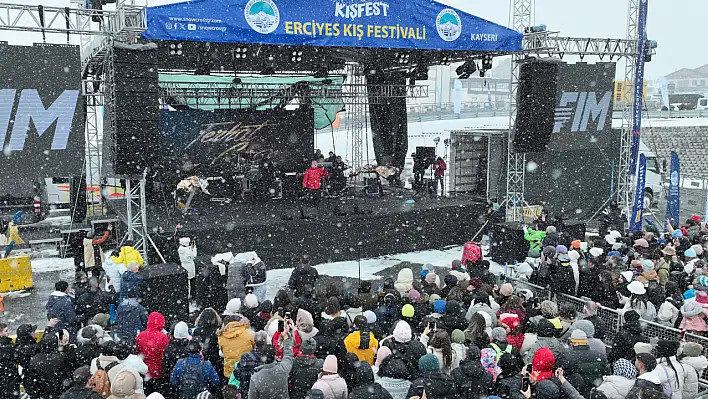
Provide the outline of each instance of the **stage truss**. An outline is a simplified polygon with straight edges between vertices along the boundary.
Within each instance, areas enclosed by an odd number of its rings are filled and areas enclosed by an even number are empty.
[[[523,221],[523,208],[528,205],[524,200],[525,184],[526,162],[524,153],[516,153],[513,148],[514,126],[516,120],[520,62],[529,57],[553,57],[576,56],[583,60],[587,57],[598,57],[601,61],[606,58],[610,60],[621,59],[626,60],[625,81],[630,87],[634,86],[639,35],[637,23],[639,12],[639,0],[629,0],[629,18],[627,39],[588,38],[559,37],[557,32],[540,32],[525,34],[522,44],[522,52],[512,55],[510,94],[510,112],[508,136],[507,179],[507,195],[505,199],[508,221]],[[617,197],[627,210],[632,200],[633,188],[632,180],[633,174],[629,173],[631,158],[633,111],[634,99],[632,95],[622,99],[623,111],[621,146]],[[531,18],[533,0],[514,0],[513,29],[523,32],[532,26]]]

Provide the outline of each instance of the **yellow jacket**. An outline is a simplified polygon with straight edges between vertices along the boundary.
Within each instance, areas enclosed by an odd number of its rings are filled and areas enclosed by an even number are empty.
[[[233,372],[235,363],[239,361],[242,355],[254,349],[255,348],[254,333],[249,330],[248,324],[238,321],[234,321],[229,323],[217,332],[218,344],[224,358],[224,366],[223,375],[228,378]]]
[[[377,348],[378,348],[378,342],[372,333],[369,332],[369,345],[368,349],[359,349],[361,333],[360,331],[355,331],[347,336],[344,341],[345,346],[347,351],[356,355],[360,361],[364,361],[372,365],[374,364],[374,360]]]
[[[7,244],[9,245],[10,242],[14,240],[16,245],[20,245],[25,243],[23,239],[19,236],[19,233],[18,226],[12,222],[11,221],[8,225],[7,232],[6,237],[7,235]]]
[[[134,247],[128,246],[123,246],[120,250],[118,257],[112,255],[111,259],[115,262],[119,264],[127,265],[132,262],[135,262],[139,267],[143,267],[144,261],[141,255]]]

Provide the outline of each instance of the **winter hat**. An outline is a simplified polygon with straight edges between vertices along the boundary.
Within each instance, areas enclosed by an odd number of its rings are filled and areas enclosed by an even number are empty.
[[[575,329],[571,334],[570,341],[571,343],[579,345],[587,345],[588,343],[588,338],[586,334],[583,330],[579,329]]]
[[[702,305],[694,301],[686,301],[681,307],[681,313],[686,317],[691,317],[696,316],[702,313],[703,309]]]
[[[559,253],[557,256],[558,261],[562,262],[566,262],[570,261],[570,258],[568,254],[566,253]]]
[[[602,248],[596,247],[594,247],[589,250],[590,255],[594,257],[598,257],[602,255],[604,252]]]
[[[428,273],[427,273],[425,277],[425,281],[429,284],[436,284],[437,275],[433,272],[432,271]]]
[[[297,313],[296,322],[296,326],[298,330],[305,333],[311,333],[314,329],[314,324],[313,317],[311,313],[304,309],[300,308]]]
[[[691,289],[689,289],[683,293],[683,299],[686,300],[695,299],[695,290]]]
[[[609,233],[609,235],[616,239],[618,239],[622,237],[622,235],[619,231],[615,230],[611,230]]]
[[[252,309],[258,307],[258,298],[253,294],[247,294],[244,299],[244,300],[243,304],[247,307],[246,308]]]
[[[638,247],[647,248],[649,247],[649,245],[646,239],[642,238],[638,239],[637,239],[634,244],[634,247]]]
[[[362,313],[367,320],[368,325],[369,324],[373,324],[376,323],[377,319],[376,314],[372,311],[368,310]]]
[[[613,374],[617,376],[621,376],[627,379],[632,380],[636,379],[636,369],[634,364],[630,361],[624,358],[620,358],[612,364]]]
[[[211,393],[208,391],[203,391],[196,396],[196,399],[211,399],[212,397]]]
[[[300,348],[300,352],[306,355],[313,355],[317,349],[317,345],[316,341],[312,338],[310,338],[302,340]]]
[[[700,275],[702,276],[698,276],[697,280],[698,280],[699,285],[703,287],[708,287],[708,276],[706,276]]]
[[[107,327],[110,320],[110,315],[105,313],[98,313],[92,318],[91,323],[92,324],[97,325],[105,329]]]
[[[646,293],[646,289],[642,283],[638,281],[633,281],[628,284],[627,289],[632,293],[638,295],[643,295]]]
[[[510,330],[514,330],[519,326],[520,322],[518,315],[510,313],[502,313],[499,318],[499,324],[507,326]]]
[[[146,399],[165,399],[163,395],[158,392],[154,392],[149,395],[148,395]]]
[[[694,249],[692,247],[683,252],[685,257],[696,258],[697,256],[697,255]]]
[[[696,302],[700,303],[701,304],[708,304],[708,293],[707,293],[703,291],[698,291],[696,297]]]
[[[576,330],[580,330],[584,332],[588,338],[590,338],[594,337],[595,329],[594,325],[588,320],[577,320],[571,327],[571,329]]]
[[[393,331],[393,336],[395,341],[401,343],[405,343],[409,342],[412,338],[412,331],[410,326],[407,322],[403,320],[399,320],[396,325]]]
[[[651,260],[647,259],[645,259],[642,263],[642,271],[644,272],[648,272],[654,270],[654,264]]]
[[[522,296],[523,299],[528,302],[529,301],[534,297],[534,295],[532,291],[528,289],[519,289],[518,291],[518,295]]]
[[[549,348],[545,347],[540,347],[535,353],[532,362],[533,371],[537,373],[537,381],[541,381],[553,377],[554,375],[553,368],[554,370],[555,357],[553,353]]]
[[[557,233],[557,230],[555,226],[547,226],[546,231],[547,234],[553,234]]]
[[[432,271],[433,267],[433,265],[429,264],[424,264],[422,267],[420,274],[421,279],[422,278],[425,278],[430,271]]]
[[[411,289],[408,293],[408,297],[412,304],[413,303],[419,303],[421,296],[420,292],[414,289]]]
[[[436,300],[434,303],[434,312],[440,314],[444,314],[445,312],[446,301],[442,300]]]
[[[671,235],[672,237],[672,238],[676,239],[682,237],[683,235],[682,231],[678,230],[674,230]]]
[[[453,343],[463,343],[464,345],[465,340],[465,336],[463,331],[458,329],[454,329],[452,333],[451,339]]]
[[[495,342],[502,341],[506,341],[506,330],[502,327],[494,327],[491,332],[491,337]]]
[[[692,245],[691,247],[695,252],[697,256],[702,256],[704,251],[702,245],[698,244],[694,244],[696,245]]]
[[[440,371],[440,364],[438,358],[433,354],[426,354],[419,359],[418,364],[419,371],[422,373],[429,373],[436,372]]]
[[[692,342],[688,342],[684,344],[683,350],[682,352],[684,356],[689,357],[698,357],[704,354],[704,349],[702,345],[698,343]]]
[[[608,256],[612,257],[613,256],[620,256],[621,258],[621,254],[620,252],[616,250],[613,250],[608,252]]]
[[[555,328],[553,324],[545,318],[541,318],[538,323],[537,329],[537,333],[539,337],[553,337],[555,334]]]
[[[334,373],[332,374],[338,373],[338,362],[336,356],[332,355],[327,355],[327,356],[323,364],[322,371],[330,373]],[[383,347],[379,350],[379,354],[383,348]]]
[[[411,318],[414,316],[415,310],[414,308],[411,304],[407,304],[402,307],[402,312],[401,312],[403,317]]]
[[[625,271],[620,273],[620,275],[628,282],[632,282],[634,276],[632,271]]]
[[[436,301],[441,299],[441,297],[437,294],[431,294],[429,297],[429,302],[430,304],[434,304]]]
[[[557,245],[556,248],[556,253],[559,254],[567,254],[568,252],[568,250],[566,246],[564,245]]]
[[[635,354],[644,353],[651,353],[653,348],[651,344],[642,342],[637,342],[633,347]]]
[[[391,349],[386,346],[383,346],[377,351],[376,356],[375,366],[379,367],[384,360],[389,356],[393,353],[392,352]]]
[[[612,236],[608,234],[604,237],[604,239],[609,245],[613,245],[617,242],[616,241],[615,237]]]
[[[503,284],[502,284],[499,290],[499,294],[504,297],[509,297],[513,295],[513,286],[509,283],[505,283]]]
[[[179,244],[182,246],[189,246],[191,242],[191,239],[188,237],[181,237],[179,240]]]
[[[453,270],[460,269],[462,268],[462,264],[461,260],[456,259],[452,261],[452,268]]]
[[[660,239],[657,239],[657,244],[667,244],[667,243],[666,239],[662,238],[658,238]]]
[[[581,245],[581,240],[573,240],[571,243],[571,248],[576,249],[580,249]]]
[[[662,251],[663,254],[669,256],[675,256],[676,254],[676,250],[674,247],[670,246],[666,246]]]
[[[227,304],[225,309],[223,313],[223,315],[235,315],[239,313],[240,312],[241,304],[241,299],[239,298],[232,298]]]
[[[111,382],[111,398],[132,399],[136,399],[145,398],[145,395],[140,394],[136,394],[137,385],[140,378],[139,374],[129,368],[123,368]]]
[[[551,246],[548,246],[544,247],[542,252],[545,258],[549,258],[555,256],[556,252],[556,251],[555,247]]]
[[[187,323],[180,321],[175,326],[173,336],[176,339],[186,339],[190,340],[192,338],[189,333],[189,328],[187,324]]]

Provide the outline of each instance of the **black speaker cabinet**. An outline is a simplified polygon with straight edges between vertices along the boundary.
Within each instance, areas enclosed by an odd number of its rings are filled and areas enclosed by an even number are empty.
[[[189,313],[188,286],[187,272],[179,265],[170,263],[145,266],[140,272],[143,279],[140,296],[142,304],[148,312],[158,312],[165,316],[168,326],[179,321],[188,321]]]
[[[553,61],[534,61],[522,64],[520,68],[519,83],[517,98],[518,107],[513,139],[514,151],[518,153],[545,151],[550,141],[554,123],[558,77],[561,63]]]
[[[515,259],[520,262],[525,260],[528,254],[529,244],[524,238],[523,224],[516,222],[506,222],[492,225],[490,231],[490,255],[493,260],[500,264],[508,263],[513,264]]]
[[[570,241],[578,239],[585,242],[586,224],[582,221],[573,220],[569,220],[564,222],[564,227],[563,232],[570,240]]]

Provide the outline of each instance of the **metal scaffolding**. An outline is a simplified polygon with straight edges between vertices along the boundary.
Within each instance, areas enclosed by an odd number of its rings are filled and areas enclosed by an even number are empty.
[[[352,149],[351,167],[356,170],[365,164],[364,157],[364,152],[367,152],[366,162],[368,162],[368,144],[368,140],[363,139],[367,136],[367,128],[368,100],[366,86],[366,80],[363,66],[359,64],[348,64],[346,68],[348,83],[346,83],[343,91],[347,93],[345,96],[349,99],[346,111],[347,135],[351,137]]]

